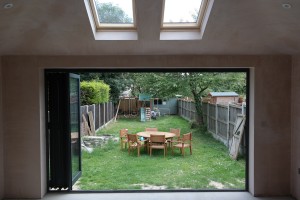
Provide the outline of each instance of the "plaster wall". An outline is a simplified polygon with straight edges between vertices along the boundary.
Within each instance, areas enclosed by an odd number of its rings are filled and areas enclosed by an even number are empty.
[[[291,191],[292,195],[298,199],[300,199],[300,175],[298,171],[300,167],[300,104],[298,100],[296,100],[300,98],[300,81],[299,83],[300,75],[300,56],[293,56],[292,79],[292,104],[291,108],[292,112],[292,124],[291,145],[292,150],[291,159]]]
[[[45,194],[46,188],[45,136],[44,111],[44,98],[43,69],[48,68],[113,68],[144,68],[161,67],[159,68],[210,67],[244,67],[251,68],[250,109],[250,123],[249,182],[249,191],[256,196],[290,195],[290,161],[291,153],[290,149],[291,139],[290,135],[291,127],[291,115],[289,102],[291,101],[291,57],[287,56],[175,56],[3,56],[3,112],[6,113],[4,118],[5,166],[5,189],[7,198],[40,198]],[[19,145],[13,145],[17,140]]]
[[[0,59],[0,198],[1,200],[4,196],[4,175],[3,171],[4,165],[4,160],[3,155],[4,157],[3,151],[4,147],[3,146],[3,132],[2,115],[2,81],[2,71],[1,60],[1,56]]]

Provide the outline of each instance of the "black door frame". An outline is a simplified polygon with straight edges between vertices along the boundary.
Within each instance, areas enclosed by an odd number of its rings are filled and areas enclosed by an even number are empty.
[[[70,137],[71,130],[70,121],[71,123],[70,108],[70,78],[74,78],[78,79],[78,89],[77,99],[80,100],[80,81],[78,76],[65,72],[61,72],[54,70],[45,70],[45,96],[46,126],[46,140],[47,182],[47,191],[56,190],[72,191],[72,185],[78,180],[81,175],[81,155],[79,155],[79,172],[73,178],[72,171],[72,166],[71,135]],[[81,154],[80,131],[80,115],[77,116],[79,142],[76,143],[80,153]],[[78,103],[78,110],[80,113],[80,103]]]

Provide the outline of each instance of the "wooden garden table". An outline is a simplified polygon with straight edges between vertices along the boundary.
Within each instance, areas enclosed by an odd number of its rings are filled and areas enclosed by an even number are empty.
[[[137,134],[139,137],[150,138],[151,133],[153,135],[165,135],[165,137],[166,139],[175,137],[177,135],[174,133],[167,132],[155,131],[146,131],[142,132],[138,132]]]

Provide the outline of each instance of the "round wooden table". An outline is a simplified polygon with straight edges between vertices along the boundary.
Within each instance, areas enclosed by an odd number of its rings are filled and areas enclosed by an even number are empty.
[[[176,136],[176,135],[177,134],[168,132],[152,131],[146,131],[144,132],[138,132],[137,135],[141,137],[148,138],[150,138],[151,133],[153,135],[165,135],[166,140],[168,138],[172,138]]]

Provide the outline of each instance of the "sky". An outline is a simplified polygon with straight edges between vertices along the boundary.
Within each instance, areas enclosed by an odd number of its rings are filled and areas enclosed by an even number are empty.
[[[202,0],[165,0],[165,5],[164,22],[196,22],[192,16],[194,14],[198,12],[199,12],[200,7]]]

